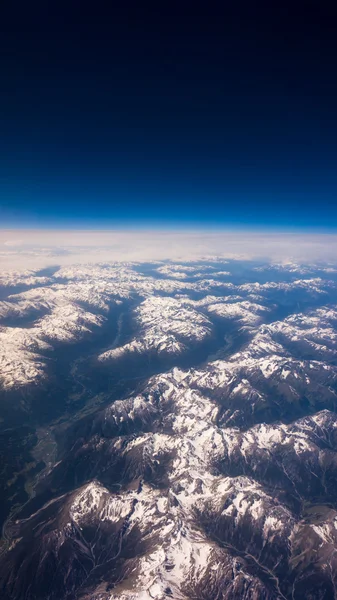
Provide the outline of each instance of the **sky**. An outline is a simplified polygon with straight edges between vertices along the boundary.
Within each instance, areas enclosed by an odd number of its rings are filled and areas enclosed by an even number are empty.
[[[158,2],[152,6],[142,3],[77,3],[20,2],[8,3],[0,9],[0,228],[123,229],[240,229],[336,231],[337,227],[337,7],[331,2],[296,1],[279,3],[223,2],[208,3]]]

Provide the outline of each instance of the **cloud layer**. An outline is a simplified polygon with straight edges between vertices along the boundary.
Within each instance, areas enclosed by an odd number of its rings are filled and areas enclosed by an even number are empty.
[[[302,262],[323,261],[334,261],[337,255],[337,235],[333,234],[232,231],[215,232],[199,231],[122,231],[38,230],[0,230],[0,256],[2,269],[39,268],[55,264],[61,265],[88,262],[114,261],[193,260],[212,257],[251,259],[261,259],[275,261],[289,261],[293,260]]]

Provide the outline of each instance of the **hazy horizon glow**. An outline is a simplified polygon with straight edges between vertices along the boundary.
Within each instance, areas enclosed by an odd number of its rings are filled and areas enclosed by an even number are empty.
[[[53,265],[63,265],[88,262],[93,263],[112,261],[161,261],[170,260],[181,261],[206,260],[212,258],[224,259],[263,260],[274,262],[282,262],[297,261],[303,263],[319,261],[329,262],[335,260],[337,255],[337,234],[325,233],[276,232],[244,230],[231,231],[179,230],[175,231],[143,230],[52,230],[42,229],[36,230],[18,229],[16,230],[0,230],[0,257],[3,270],[14,270],[37,269]]]

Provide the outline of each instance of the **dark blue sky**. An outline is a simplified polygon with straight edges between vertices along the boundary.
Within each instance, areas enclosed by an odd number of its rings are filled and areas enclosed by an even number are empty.
[[[0,218],[2,227],[51,226],[60,227],[171,226],[306,228],[335,228],[337,224],[337,41],[337,7],[324,2],[301,2],[259,4],[258,10],[249,2],[195,3],[159,3],[153,9],[138,2],[108,12],[95,2],[87,10],[84,3],[69,2],[67,8],[48,9],[49,3],[33,2],[34,10],[24,2],[15,3],[0,15]]]

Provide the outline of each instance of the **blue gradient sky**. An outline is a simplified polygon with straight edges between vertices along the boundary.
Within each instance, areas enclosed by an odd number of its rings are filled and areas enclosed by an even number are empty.
[[[2,227],[120,227],[303,228],[335,229],[337,225],[337,89],[336,6],[308,2],[303,11],[299,3],[257,9],[244,2],[238,7],[218,5],[205,15],[205,4],[195,4],[192,12],[172,4],[147,11],[143,7],[111,8],[111,13],[94,12],[81,5],[81,13],[68,7],[66,17],[60,8],[49,9],[39,2],[33,10],[4,14],[1,21],[0,52],[0,219]]]

